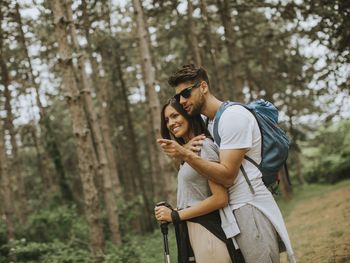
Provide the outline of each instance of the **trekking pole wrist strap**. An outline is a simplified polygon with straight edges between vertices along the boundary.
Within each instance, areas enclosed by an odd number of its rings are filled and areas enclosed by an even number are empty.
[[[178,211],[174,210],[172,210],[171,214],[172,222],[175,224],[177,224],[181,222],[181,219],[179,215]]]

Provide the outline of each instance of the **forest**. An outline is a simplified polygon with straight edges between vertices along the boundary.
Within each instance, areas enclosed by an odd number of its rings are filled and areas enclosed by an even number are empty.
[[[346,0],[138,0],[0,0],[0,262],[162,262],[162,239],[154,213],[154,206],[158,201],[167,200],[175,205],[176,191],[176,171],[170,159],[163,154],[156,141],[160,136],[160,107],[176,92],[167,83],[169,76],[184,64],[192,63],[203,66],[208,72],[211,92],[220,99],[246,103],[258,99],[268,100],[278,107],[280,125],[288,134],[290,141],[288,164],[292,187],[281,179],[278,200],[292,202],[299,190],[311,185],[332,185],[350,178],[350,2]],[[349,190],[344,198],[350,199]]]

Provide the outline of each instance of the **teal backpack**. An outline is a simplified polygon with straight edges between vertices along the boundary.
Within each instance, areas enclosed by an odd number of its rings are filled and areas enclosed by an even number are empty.
[[[260,99],[247,104],[227,101],[222,104],[216,114],[214,119],[213,132],[214,139],[218,146],[220,147],[221,139],[218,133],[218,124],[222,114],[229,107],[235,105],[239,105],[251,112],[256,119],[261,133],[261,161],[259,164],[247,156],[244,156],[245,159],[253,164],[261,171],[264,184],[269,188],[278,181],[277,173],[285,164],[288,156],[289,144],[289,140],[286,134],[278,125],[278,110],[272,103]],[[254,190],[242,165],[240,168],[247,182],[252,193],[255,194]],[[286,173],[288,178],[288,173],[286,168]],[[287,178],[289,182],[291,181]]]

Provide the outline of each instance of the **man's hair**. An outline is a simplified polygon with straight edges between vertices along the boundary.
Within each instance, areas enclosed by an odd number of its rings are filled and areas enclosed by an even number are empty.
[[[192,131],[194,136],[197,136],[203,134],[208,138],[212,138],[201,116],[201,115],[190,116],[177,101],[173,98],[170,98],[163,106],[161,112],[161,134],[162,138],[176,141],[181,145],[185,144],[185,142],[183,138],[177,138],[171,134],[167,126],[167,123],[165,119],[165,110],[167,106],[171,106],[172,107],[189,122],[189,129]]]
[[[192,64],[187,64],[185,65],[184,65],[179,69],[171,76],[170,76],[168,80],[168,84],[172,87],[176,87],[180,84],[187,82],[191,82],[198,83],[205,80],[209,88],[209,79],[206,70],[202,67],[197,67],[196,65]]]

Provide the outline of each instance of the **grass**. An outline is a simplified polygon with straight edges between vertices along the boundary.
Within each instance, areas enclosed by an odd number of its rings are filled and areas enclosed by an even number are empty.
[[[291,212],[298,203],[304,202],[312,198],[317,197],[323,197],[328,193],[344,187],[350,186],[350,179],[333,184],[308,184],[301,186],[294,187],[292,197],[290,200],[285,200],[280,196],[275,197],[279,207],[280,207],[282,213],[285,218],[289,216]]]
[[[333,185],[308,185],[295,189],[293,199],[288,202],[281,200],[277,200],[283,213],[289,234],[298,263],[309,262],[332,262],[341,263],[350,262],[350,180],[346,180]],[[282,263],[288,262],[282,257]]]

